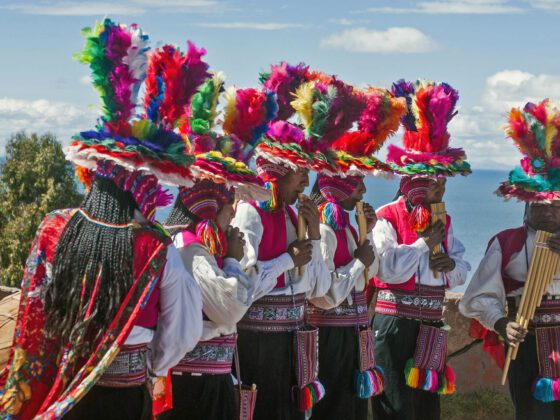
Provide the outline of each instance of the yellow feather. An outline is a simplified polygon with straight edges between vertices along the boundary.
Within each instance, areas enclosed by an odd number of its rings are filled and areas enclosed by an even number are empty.
[[[217,113],[217,106],[220,94],[222,88],[225,83],[226,79],[225,73],[221,72],[222,71],[218,71],[213,73],[213,78],[212,76],[214,88],[214,97],[213,102],[211,108],[211,121],[216,121]]]
[[[224,109],[224,116],[223,129],[225,133],[233,133],[234,123],[237,117],[236,100],[236,90],[234,86],[230,86],[223,95],[226,100],[226,105]]]
[[[545,150],[546,156],[551,157],[552,155],[552,141],[556,136],[558,131],[555,124],[554,125],[554,120],[557,114],[556,110],[553,109],[553,105],[549,102],[547,105],[547,118],[545,130]]]
[[[297,111],[300,118],[305,128],[307,129],[311,126],[312,122],[312,115],[313,93],[314,82],[309,82],[300,86],[296,91],[294,95],[295,99],[291,102],[291,106]]]

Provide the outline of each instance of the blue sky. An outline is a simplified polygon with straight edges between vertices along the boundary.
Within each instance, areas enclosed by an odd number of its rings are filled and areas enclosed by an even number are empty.
[[[9,135],[18,130],[55,132],[64,143],[76,131],[93,127],[97,113],[98,100],[87,80],[88,69],[70,58],[84,45],[80,30],[106,15],[123,23],[138,23],[150,35],[153,47],[170,42],[184,47],[188,38],[208,50],[207,59],[213,69],[225,71],[229,83],[244,87],[256,85],[258,72],[266,69],[270,63],[286,60],[292,62],[305,61],[313,68],[336,74],[348,82],[360,85],[368,84],[387,87],[398,78],[426,78],[448,82],[461,92],[459,114],[450,126],[453,145],[464,145],[474,168],[510,167],[519,158],[513,145],[505,139],[500,128],[510,107],[546,97],[560,100],[560,71],[558,67],[560,0],[518,0],[335,1],[177,0],[130,0],[120,1],[0,0],[0,38],[3,42],[0,73],[0,154]]]

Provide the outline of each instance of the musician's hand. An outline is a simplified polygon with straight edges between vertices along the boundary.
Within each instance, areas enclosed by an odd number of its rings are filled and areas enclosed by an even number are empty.
[[[445,235],[445,226],[442,221],[438,221],[426,229],[421,235],[431,251],[438,245],[439,245],[443,242]]]
[[[549,238],[547,243],[550,249],[551,250],[556,253],[560,253],[560,233],[559,235],[558,233],[553,235]]]
[[[157,376],[159,377],[156,377],[152,385],[151,390],[151,394],[153,399],[163,396],[165,394],[166,382],[166,377],[162,376]]]
[[[297,207],[299,212],[305,220],[307,227],[307,233],[308,239],[317,240],[321,239],[319,226],[320,222],[320,218],[319,213],[317,207],[314,202],[307,197],[306,197],[298,201]]]
[[[431,254],[429,258],[429,266],[431,270],[443,273],[451,272],[455,267],[456,264],[453,258],[449,257],[446,253],[440,253],[438,254]]]
[[[523,343],[528,330],[525,329],[515,321],[512,321],[506,317],[502,317],[496,322],[494,327],[495,331],[499,333],[506,341],[510,346],[515,346],[519,343]]]
[[[244,255],[244,250],[245,242],[243,233],[239,231],[239,228],[235,227],[229,226],[226,232],[228,246],[227,250],[226,257],[234,258],[240,262]]]
[[[313,245],[312,246],[311,240],[296,240],[289,245],[287,251],[291,257],[296,267],[304,266],[311,261]]]
[[[368,203],[364,203],[363,206],[364,214],[366,218],[367,223],[366,228],[367,226],[367,231],[368,233],[372,231],[373,230],[378,219],[377,218],[376,213],[373,207]]]
[[[370,243],[368,239],[362,244],[357,247],[354,253],[354,257],[358,259],[363,263],[365,267],[370,267],[375,260],[375,256],[372,245]]]

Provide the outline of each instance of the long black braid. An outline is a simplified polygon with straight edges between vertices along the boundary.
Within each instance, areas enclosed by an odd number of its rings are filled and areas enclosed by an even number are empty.
[[[171,236],[176,234],[187,229],[188,227],[195,226],[202,220],[199,217],[190,212],[185,206],[182,201],[179,194],[175,201],[171,211],[167,219],[165,220],[164,225]]]
[[[117,228],[104,226],[88,221],[78,210],[68,222],[60,236],[53,261],[52,281],[47,289],[45,298],[46,330],[49,335],[57,338],[63,343],[69,343],[78,354],[88,354],[114,318],[133,282],[134,230],[132,226]],[[126,225],[132,221],[137,206],[131,194],[118,188],[112,180],[96,177],[89,192],[81,205],[81,209],[92,218],[103,222],[120,225]],[[94,300],[91,315],[87,320],[84,319],[98,275],[100,280],[97,296]],[[85,286],[82,299],[82,282]]]
[[[310,199],[314,202],[317,207],[324,203],[326,200],[322,194],[321,193],[318,185],[318,181],[315,181],[314,186],[313,184],[312,190],[310,195]]]

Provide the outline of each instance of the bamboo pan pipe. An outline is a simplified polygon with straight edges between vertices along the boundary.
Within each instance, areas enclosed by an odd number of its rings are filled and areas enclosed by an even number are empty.
[[[547,243],[552,234],[544,231],[537,231],[535,241],[535,245],[526,281],[516,317],[516,322],[525,329],[529,327],[529,322],[533,319],[536,309],[541,304],[543,296],[549,287],[560,266],[560,254],[554,252],[549,249]],[[502,385],[505,385],[511,361],[516,359],[520,343],[513,347],[509,345],[502,376]]]
[[[306,232],[307,228],[305,220],[300,212],[298,212],[298,221],[297,234],[298,240],[305,240],[306,236]],[[304,272],[304,266],[299,266],[297,270],[299,277],[303,276]],[[305,194],[301,193],[298,196],[298,201],[301,202],[306,198]]]
[[[431,223],[432,225],[439,221],[443,222],[445,226],[446,220],[446,210],[444,201],[439,203],[434,203],[430,205],[431,208],[430,212],[431,216]],[[441,244],[438,244],[434,249],[432,253],[434,254],[439,254],[443,252]],[[440,273],[436,271],[432,271],[435,278],[439,277]]]
[[[364,211],[363,205],[363,201],[359,201],[356,205],[356,212],[359,231],[359,245],[363,244],[367,238],[367,220]],[[364,276],[366,288],[369,281],[369,267],[365,267],[364,272]]]

